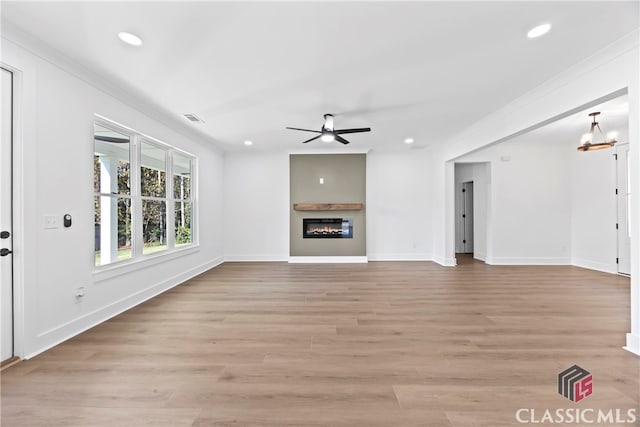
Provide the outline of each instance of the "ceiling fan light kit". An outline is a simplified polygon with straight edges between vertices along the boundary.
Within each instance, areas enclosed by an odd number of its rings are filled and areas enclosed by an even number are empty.
[[[579,151],[592,151],[610,148],[617,142],[615,138],[611,137],[607,137],[606,138],[595,118],[601,113],[599,112],[593,112],[588,115],[592,117],[592,122],[590,128],[590,132],[582,136],[581,145],[576,149]],[[594,143],[594,132],[596,128],[599,132],[603,142]]]
[[[328,142],[337,141],[345,145],[351,143],[340,135],[345,134],[367,132],[371,132],[371,128],[336,129],[334,129],[334,115],[330,114],[324,114],[324,123],[320,131],[308,129],[290,127],[286,127],[286,129],[310,132],[319,134],[301,143],[307,143],[315,140],[319,138],[324,142]]]

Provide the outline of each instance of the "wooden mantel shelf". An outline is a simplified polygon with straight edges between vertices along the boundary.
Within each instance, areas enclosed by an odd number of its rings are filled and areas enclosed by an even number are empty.
[[[299,211],[332,211],[355,210],[359,210],[363,209],[363,203],[294,203],[293,206],[294,210]]]

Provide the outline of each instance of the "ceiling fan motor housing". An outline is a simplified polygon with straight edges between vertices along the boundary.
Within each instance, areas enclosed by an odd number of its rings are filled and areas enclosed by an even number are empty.
[[[334,128],[334,116],[331,114],[325,114],[324,117],[325,122],[324,123],[322,130],[324,131],[333,132]]]

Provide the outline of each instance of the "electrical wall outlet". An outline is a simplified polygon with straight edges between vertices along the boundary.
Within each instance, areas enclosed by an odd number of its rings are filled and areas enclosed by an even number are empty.
[[[54,215],[45,215],[44,218],[44,228],[47,229],[54,229],[59,228],[60,223],[58,217]]]

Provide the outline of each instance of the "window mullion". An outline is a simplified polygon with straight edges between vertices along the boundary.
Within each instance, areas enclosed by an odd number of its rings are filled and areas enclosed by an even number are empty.
[[[130,174],[131,182],[132,224],[132,236],[133,234],[132,251],[133,257],[138,257],[142,256],[143,250],[143,226],[142,203],[140,192],[140,170],[141,164],[140,139],[140,135],[134,135],[132,139],[132,146]]]

